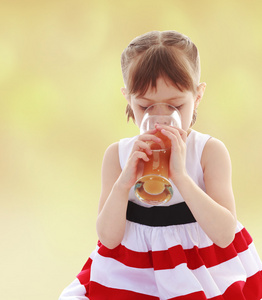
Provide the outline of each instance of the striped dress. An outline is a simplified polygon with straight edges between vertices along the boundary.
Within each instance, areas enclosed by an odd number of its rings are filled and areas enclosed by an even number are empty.
[[[181,196],[173,184],[174,193],[172,199],[162,206],[153,207],[137,201],[132,188],[129,195],[125,235],[120,245],[113,249],[108,249],[99,242],[96,248],[90,256],[82,270],[77,277],[62,293],[59,300],[115,300],[119,299],[128,300],[202,300],[206,299],[219,300],[262,300],[262,265],[250,235],[244,227],[238,222],[234,240],[227,248],[220,248],[211,241],[197,222]],[[203,149],[210,136],[202,134],[193,130],[187,138],[187,157],[186,166],[189,174],[199,187],[205,191],[202,168],[200,162]],[[120,140],[119,145],[119,156],[121,168],[125,166],[136,137]]]

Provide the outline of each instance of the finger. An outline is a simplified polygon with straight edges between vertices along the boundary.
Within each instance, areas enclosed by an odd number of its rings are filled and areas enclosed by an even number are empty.
[[[152,153],[151,148],[150,150],[150,145],[147,143],[143,141],[139,140],[137,140],[134,145],[133,151],[135,152],[136,151],[144,151],[148,154],[151,155]]]
[[[161,131],[163,129],[164,129],[173,133],[174,134],[176,134],[178,131],[183,141],[186,142],[187,134],[187,132],[180,128],[176,127],[170,126],[159,124],[158,126],[157,124],[157,129]]]
[[[146,162],[150,161],[149,160],[149,159],[145,152],[137,151],[135,151],[132,156],[131,155],[130,161],[135,163],[137,164],[140,159],[144,160]]]
[[[187,135],[187,131],[186,131],[181,128],[175,127],[171,127],[174,128],[179,132],[179,133],[181,137],[184,142],[185,143],[186,143]]]
[[[179,132],[177,131],[171,132],[170,130],[168,131],[162,128],[161,133],[169,138],[171,142],[172,148],[175,151],[180,151],[183,147],[185,144],[182,139]]]
[[[160,143],[162,140],[158,137],[153,134],[150,133],[152,132],[148,132],[144,134],[143,134],[138,137],[138,140],[143,141],[152,141],[158,143]],[[154,133],[158,132],[156,131],[158,130],[154,130]]]
[[[161,133],[169,138],[171,141],[172,143],[172,139],[173,141],[175,137],[177,141],[178,140],[178,136],[180,136],[180,134],[176,131],[177,132],[173,131],[172,132],[169,128],[169,130],[165,129],[161,129]]]
[[[169,129],[173,129],[177,130],[182,134],[184,131],[186,134],[186,131],[185,131],[181,128],[174,126],[167,125],[161,124],[157,124],[156,127],[157,130],[161,130],[161,128],[168,130]]]
[[[182,139],[184,142],[185,144],[187,139],[188,133],[186,131],[181,129],[180,134],[182,138]]]

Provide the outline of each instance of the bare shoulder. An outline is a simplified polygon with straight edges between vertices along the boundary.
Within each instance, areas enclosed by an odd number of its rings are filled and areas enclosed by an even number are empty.
[[[119,152],[118,154],[119,143],[117,142],[112,144],[106,149],[106,150],[104,155],[102,167],[102,180],[105,179],[107,179],[108,176],[113,176],[113,178],[115,174],[119,176],[121,169],[119,159]]]
[[[118,160],[118,154],[119,142],[116,142],[112,144],[106,149],[104,156],[104,161],[109,158],[114,158],[112,159],[117,158]]]
[[[221,167],[226,167],[226,166],[231,168],[231,162],[229,153],[224,143],[221,141],[217,139],[212,137],[207,142],[202,153],[201,164],[204,172],[208,166],[217,166],[221,165]]]
[[[118,153],[119,143],[118,142],[111,144],[106,150],[104,156],[102,166],[102,172],[101,176],[102,178],[101,191],[99,207],[99,212],[103,206],[105,201],[110,193],[114,184],[118,178],[121,172],[121,168],[119,160],[119,155]]]
[[[235,208],[235,204],[233,192],[232,187],[232,172],[231,161],[229,153],[224,143],[219,140],[215,138],[210,138],[207,142],[204,148],[202,155],[201,163],[203,171],[205,185],[206,189],[206,193],[214,200],[223,206],[230,210],[233,215],[236,216]]]

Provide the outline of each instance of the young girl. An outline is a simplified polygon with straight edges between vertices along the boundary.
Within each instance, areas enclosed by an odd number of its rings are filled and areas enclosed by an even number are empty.
[[[128,102],[127,114],[139,128],[145,108],[156,103],[168,103],[176,107],[180,112],[182,121],[182,129],[160,125],[156,126],[155,132],[159,131],[171,140],[171,153],[169,169],[169,176],[172,182],[174,193],[172,198],[168,203],[153,207],[139,201],[134,194],[134,184],[140,176],[143,163],[149,160],[151,153],[148,141],[161,142],[152,132],[121,140],[109,146],[105,153],[102,169],[102,188],[97,221],[98,245],[73,283],[63,291],[59,300],[75,300],[79,299],[102,300],[110,299],[137,300],[157,299],[192,300],[208,299],[217,300],[262,300],[262,265],[251,238],[247,231],[236,219],[235,205],[231,182],[231,164],[229,154],[223,143],[208,135],[200,133],[192,129],[196,116],[197,109],[207,84],[200,82],[200,64],[198,50],[188,37],[174,31],[154,31],[135,38],[123,52],[121,62],[125,87],[122,92]]]

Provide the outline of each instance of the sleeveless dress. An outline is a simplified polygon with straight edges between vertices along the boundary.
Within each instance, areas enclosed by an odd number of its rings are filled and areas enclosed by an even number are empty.
[[[254,245],[251,237],[245,228],[238,222],[234,240],[227,248],[221,248],[213,243],[198,224],[175,186],[173,185],[174,193],[172,198],[168,203],[153,207],[137,200],[134,193],[134,189],[130,189],[125,235],[120,245],[113,249],[108,249],[99,242],[96,248],[75,280],[62,293],[59,300],[119,300],[202,300],[206,299],[219,300],[262,300],[262,264]],[[187,149],[186,166],[189,174],[199,187],[205,191],[205,185],[203,179],[203,173],[200,162],[203,149],[210,136],[192,130],[187,139]],[[123,139],[119,143],[119,152],[120,166],[124,167],[137,137]]]

